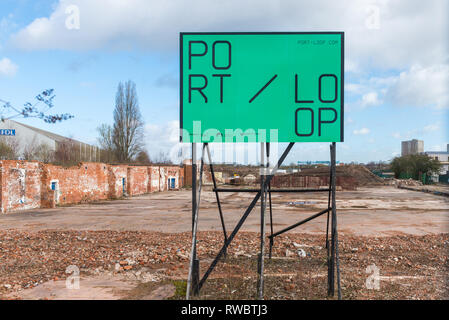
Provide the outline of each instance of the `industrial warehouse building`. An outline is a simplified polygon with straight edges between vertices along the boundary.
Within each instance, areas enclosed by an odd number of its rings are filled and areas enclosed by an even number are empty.
[[[70,148],[71,154],[79,161],[100,161],[100,148],[69,138],[59,135],[12,120],[4,120],[0,122],[0,139],[9,144],[13,144],[17,145],[19,155],[19,158],[23,158],[24,153],[30,148],[41,148],[45,147],[54,152],[55,152],[64,148]]]
[[[441,164],[439,175],[433,176],[432,179],[435,182],[440,182],[449,183],[449,144],[447,144],[447,151],[427,151],[423,153],[427,155],[427,156],[433,159],[438,160]]]

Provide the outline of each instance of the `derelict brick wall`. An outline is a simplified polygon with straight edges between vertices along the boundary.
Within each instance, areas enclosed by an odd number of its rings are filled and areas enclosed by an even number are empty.
[[[1,194],[0,198],[1,208],[1,213],[35,208],[39,208],[41,204],[41,168],[38,161],[30,161],[0,160],[1,172],[0,176],[1,186]]]
[[[184,184],[186,186],[192,186],[192,165],[189,165],[185,164],[184,167],[184,175],[185,179]]]
[[[101,163],[90,163],[84,162],[76,166],[66,168],[53,165],[46,165],[44,166],[47,176],[45,183],[48,187],[51,186],[52,181],[56,181],[58,185],[58,189],[56,193],[57,201],[58,204],[69,204],[87,202],[108,199],[109,197],[109,174],[108,165]]]
[[[119,198],[125,196],[123,191],[127,192],[128,178],[128,165],[109,165],[108,168],[109,195],[109,198],[114,199]]]
[[[148,185],[148,192],[156,192],[160,191],[160,167],[156,166],[149,166],[148,169],[149,182]]]
[[[30,161],[2,160],[0,164],[0,211],[4,213],[41,207],[46,208],[51,208],[58,204],[72,204],[99,200],[119,198],[123,196],[123,182],[125,186],[125,191],[130,195],[134,195],[167,190],[168,178],[176,178],[176,189],[184,187],[184,169],[176,166],[144,166],[110,165],[99,163],[81,163],[77,166],[66,168],[54,165]],[[51,182],[57,182],[58,186],[57,191],[51,190]]]
[[[179,188],[183,188],[185,185],[185,172],[184,168],[178,167],[176,167],[179,173]]]
[[[182,186],[192,186],[192,165],[186,164],[185,163],[184,168],[184,169],[182,173],[182,177],[183,183],[182,181]],[[209,165],[205,164],[204,163],[203,170],[203,184],[211,184],[212,182],[212,176],[211,174]],[[199,179],[200,173],[200,165],[197,165],[197,184]]]
[[[168,179],[171,178],[175,178],[175,189],[179,189],[183,186],[184,176],[182,173],[184,170],[183,171],[180,167],[172,166],[166,166],[164,167],[160,167],[162,171],[162,169],[164,169],[165,177],[165,184],[167,189],[168,187]]]
[[[127,191],[129,196],[142,194],[147,193],[149,180],[148,171],[148,166],[128,166],[128,189]]]
[[[167,174],[165,167],[160,167],[159,170],[160,175],[159,186],[159,191],[164,191],[168,189],[168,182],[166,172]]]
[[[308,188],[312,188],[329,187],[329,176],[301,176],[293,174],[288,174],[286,175],[279,175],[272,178],[271,185],[273,187],[286,188],[291,187]],[[345,190],[356,190],[358,185],[356,179],[350,176],[336,176],[336,186],[341,188]]]

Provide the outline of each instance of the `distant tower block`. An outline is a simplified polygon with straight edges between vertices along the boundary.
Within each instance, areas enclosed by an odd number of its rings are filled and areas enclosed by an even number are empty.
[[[421,140],[414,139],[412,140],[406,141],[402,141],[401,144],[401,156],[403,156],[413,154],[419,154],[424,152],[424,142]]]

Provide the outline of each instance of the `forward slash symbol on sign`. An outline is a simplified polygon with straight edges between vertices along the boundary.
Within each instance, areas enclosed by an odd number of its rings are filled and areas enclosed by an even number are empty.
[[[277,77],[277,74],[275,75],[260,89],[249,101],[250,104],[265,88]]]

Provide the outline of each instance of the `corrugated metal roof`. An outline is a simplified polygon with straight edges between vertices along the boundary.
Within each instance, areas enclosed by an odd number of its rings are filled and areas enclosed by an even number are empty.
[[[74,139],[68,138],[51,132],[34,127],[12,120],[8,120],[18,125],[25,127],[49,138],[57,142],[61,142],[72,141],[81,144],[87,144]]]

